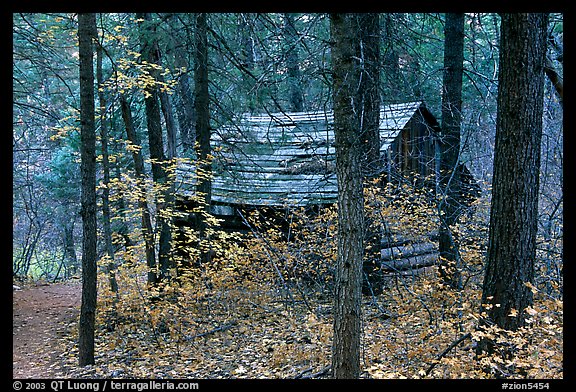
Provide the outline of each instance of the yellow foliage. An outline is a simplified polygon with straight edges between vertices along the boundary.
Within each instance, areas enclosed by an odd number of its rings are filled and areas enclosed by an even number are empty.
[[[276,215],[272,210],[256,209],[244,214],[252,229],[249,233],[227,233],[219,229],[220,221],[207,213],[210,240],[202,242],[194,228],[182,228],[183,243],[173,244],[190,259],[178,259],[178,278],[155,287],[147,287],[145,257],[140,225],[129,233],[134,245],[119,249],[115,255],[119,293],[109,292],[105,269],[100,269],[98,326],[115,325],[113,330],[97,329],[97,351],[102,359],[98,366],[77,376],[107,377],[120,370],[125,377],[232,378],[292,378],[307,372],[314,373],[329,365],[331,356],[333,272],[336,258],[337,208],[332,206],[311,212],[303,208],[293,208]],[[534,305],[526,310],[532,321],[518,331],[505,331],[493,326],[479,328],[483,254],[487,239],[485,210],[479,208],[480,213],[464,217],[458,225],[463,263],[462,276],[466,283],[461,292],[444,285],[435,266],[403,275],[385,275],[383,294],[362,298],[362,378],[485,378],[506,376],[512,378],[561,378],[563,366],[563,305],[560,293],[562,282],[551,285],[538,278],[530,288],[534,293]],[[423,240],[438,226],[435,202],[424,191],[417,193],[376,183],[366,187],[366,210],[374,229]],[[127,176],[110,182],[111,195],[123,194],[129,207],[126,218],[139,223],[138,200],[144,198],[153,201],[159,189],[149,182]],[[492,339],[499,348],[493,356],[476,359],[475,344],[482,338]],[[215,250],[211,263],[197,263],[201,246]],[[468,331],[471,335],[440,358],[440,354]],[[513,358],[503,357],[504,348],[514,353]],[[122,236],[115,235],[115,243],[123,243]],[[166,218],[177,212],[168,208]]]

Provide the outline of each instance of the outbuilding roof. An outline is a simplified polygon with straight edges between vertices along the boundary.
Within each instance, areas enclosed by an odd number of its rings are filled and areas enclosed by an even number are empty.
[[[211,140],[214,158],[213,164],[212,203],[262,206],[263,205],[290,205],[295,206],[332,203],[337,201],[337,184],[335,170],[335,154],[333,124],[333,111],[320,112],[274,113],[255,116],[244,115],[232,126],[219,129],[213,133]],[[380,114],[381,153],[385,152],[408,123],[423,106],[422,101],[382,106]],[[185,197],[195,193],[195,167],[193,163],[181,164],[177,170],[177,192]]]

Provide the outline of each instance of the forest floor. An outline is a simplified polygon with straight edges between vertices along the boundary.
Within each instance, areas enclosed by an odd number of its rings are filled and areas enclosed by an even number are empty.
[[[24,287],[20,290],[13,290],[13,378],[54,378],[62,376],[61,362],[59,358],[62,354],[62,345],[58,343],[76,324],[81,302],[81,284],[79,280],[71,280],[64,283],[48,284],[38,284]]]
[[[159,378],[197,379],[262,378],[284,379],[328,377],[332,342],[332,304],[328,297],[317,293],[299,297],[293,292],[290,298],[273,290],[259,292],[253,287],[221,286],[208,288],[199,284],[164,292],[164,299],[152,290],[147,290],[138,279],[124,279],[123,289],[113,313],[110,306],[112,298],[103,286],[99,292],[99,307],[95,337],[95,365],[78,368],[78,321],[81,298],[81,283],[77,280],[63,283],[26,286],[13,292],[13,378],[121,378],[136,379]],[[455,306],[455,294],[440,286],[434,267],[394,286],[393,281],[387,283],[388,289],[378,297],[363,297],[362,368],[361,378],[487,378],[475,357],[474,342],[467,338],[474,330],[479,293],[471,290],[466,293],[465,300]],[[536,300],[530,329],[514,338],[520,348],[514,364],[531,378],[563,378],[562,301],[545,297]]]

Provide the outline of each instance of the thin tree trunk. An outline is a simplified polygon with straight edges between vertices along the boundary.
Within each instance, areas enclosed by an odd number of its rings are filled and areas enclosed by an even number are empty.
[[[286,41],[286,62],[288,78],[289,92],[289,99],[291,110],[297,112],[303,111],[303,94],[300,79],[300,74],[298,48],[298,35],[295,27],[294,14],[290,13],[284,13],[284,37]]]
[[[458,166],[460,147],[460,133],[462,114],[462,84],[464,53],[464,13],[449,13],[446,14],[444,46],[444,72],[443,76],[441,133],[440,148],[440,188],[444,196],[439,206],[440,223],[439,234],[439,250],[442,261],[440,268],[440,272],[445,282],[455,289],[461,288],[460,258],[458,246],[458,240],[452,229],[461,214],[461,199],[460,172]]]
[[[382,59],[383,79],[382,83],[386,85],[383,87],[384,100],[391,102],[396,102],[406,95],[406,88],[404,79],[400,69],[398,51],[396,47],[397,42],[395,30],[397,22],[397,15],[387,13],[382,15],[383,21],[383,26],[382,31],[384,43],[383,48]]]
[[[176,137],[177,131],[176,124],[174,119],[173,110],[173,106],[169,95],[165,92],[160,92],[159,95],[161,106],[162,111],[166,126],[167,134],[167,158],[170,160],[177,157],[176,144],[177,144]]]
[[[350,14],[330,14],[332,47],[333,91],[334,97],[334,128],[336,148],[336,167],[338,186],[338,250],[335,281],[334,332],[332,350],[332,369],[334,378],[358,378],[360,374],[361,302],[364,220],[364,209],[362,167],[362,143],[358,101],[354,99],[358,94],[360,67],[356,60],[359,32],[355,17]]]
[[[25,243],[23,248],[21,258],[20,267],[17,271],[19,276],[26,277],[28,274],[30,269],[32,258],[35,252],[37,244],[43,233],[44,224],[40,224],[36,225],[33,220],[30,220],[29,228]],[[33,230],[35,226],[39,226],[36,231]]]
[[[376,177],[382,171],[382,163],[380,157],[380,52],[380,18],[378,13],[366,13],[354,15],[360,33],[356,56],[359,62],[361,74],[356,99],[357,103],[356,108],[360,116],[361,136],[363,150],[362,155],[363,176],[370,178]],[[363,283],[362,292],[366,294],[380,294],[382,289],[382,276],[380,266],[380,246],[381,242],[379,228],[368,214],[365,218],[366,235],[365,240],[365,259],[363,263]]]
[[[150,212],[146,198],[145,176],[144,165],[144,160],[141,153],[141,146],[140,139],[134,129],[130,106],[124,95],[120,95],[121,110],[128,140],[134,148],[131,150],[134,163],[134,167],[137,181],[141,187],[140,194],[138,198],[138,204],[141,214],[142,228],[145,245],[146,258],[148,270],[147,277],[147,281],[149,285],[154,285],[158,283],[154,235]]]
[[[117,198],[117,205],[116,209],[119,215],[119,220],[117,228],[117,233],[122,237],[124,241],[123,245],[124,249],[129,249],[133,245],[133,241],[131,239],[129,235],[130,230],[129,225],[129,220],[127,216],[126,199],[122,191]],[[120,165],[114,166],[116,178],[121,178]],[[124,117],[123,110],[121,106],[122,117]],[[130,111],[129,106],[126,110]],[[131,115],[129,119],[131,123]],[[119,100],[122,101],[122,96]]]
[[[186,57],[187,55],[185,49],[189,46],[190,42],[187,26],[185,31],[181,33],[182,28],[178,25],[178,19],[175,13],[169,19],[172,25],[173,33],[170,38],[171,53],[174,59],[174,63],[177,68],[184,71],[178,78],[177,98],[175,100],[176,115],[178,122],[178,128],[184,156],[188,157],[193,150],[195,137],[194,132],[195,117],[194,116],[194,105],[190,83],[190,76],[189,78],[190,67]]]
[[[102,210],[103,230],[106,252],[109,258],[108,263],[106,267],[109,278],[110,289],[114,293],[118,293],[118,286],[115,274],[116,268],[114,252],[112,241],[111,219],[109,190],[110,178],[110,167],[108,147],[108,130],[106,118],[107,102],[104,92],[103,87],[102,56],[102,48],[99,44],[96,51],[97,57],[96,75],[97,79],[99,104],[100,130],[102,157],[103,183],[102,198]]]
[[[358,98],[360,103],[361,127],[364,146],[364,174],[370,177],[376,175],[381,171],[380,150],[380,131],[379,127],[380,117],[380,72],[381,68],[380,61],[380,21],[379,14],[375,13],[365,13],[357,15],[357,21],[360,31],[359,56],[361,67],[360,86],[358,89]]]
[[[82,259],[82,295],[79,328],[79,366],[94,365],[94,338],[97,292],[97,233],[96,210],[96,152],[94,85],[93,52],[92,40],[97,37],[95,13],[85,14],[80,13],[78,17],[78,27],[80,75],[80,112],[81,134],[81,174],[82,178],[81,213],[83,226]]]
[[[250,28],[254,22],[254,14],[248,13],[239,14],[239,25],[241,45],[241,49],[238,56],[242,66],[238,69],[242,70],[241,77],[241,90],[247,98],[247,108],[250,113],[253,113],[256,109],[256,101],[254,89],[255,80],[253,74],[255,68],[254,47],[254,41],[252,37],[252,32]]]
[[[165,166],[167,161],[164,152],[158,87],[154,84],[146,88],[145,107],[150,155],[152,162],[152,174],[153,180],[158,189],[156,197],[157,213],[157,219],[160,233],[159,237],[158,256],[160,273],[159,280],[164,280],[169,278],[170,271],[173,267],[171,252],[171,236],[170,219],[168,213],[171,197],[170,188],[167,183],[168,179]],[[141,53],[142,60],[150,64],[159,64],[158,50],[154,36],[154,30],[149,13],[135,15],[139,19],[145,20],[140,26]],[[159,80],[159,71],[153,67],[149,73],[155,80]]]
[[[201,173],[198,179],[197,192],[203,196],[202,205],[204,212],[199,214],[197,221],[200,241],[200,246],[201,262],[207,262],[210,260],[209,243],[207,236],[207,226],[205,215],[209,213],[209,209],[211,201],[211,177],[212,171],[209,156],[211,151],[210,144],[210,117],[209,104],[208,71],[207,14],[203,13],[196,14],[195,47],[195,101],[196,123],[196,140],[198,147],[197,158],[198,156],[198,167]]]
[[[554,66],[551,60],[547,58],[544,70],[549,79],[553,85],[558,96],[560,104],[563,108],[563,79]]]
[[[63,223],[63,240],[64,252],[65,268],[65,272],[67,276],[75,274],[77,270],[78,264],[76,253],[74,237],[74,229],[75,219],[70,219],[69,221]]]

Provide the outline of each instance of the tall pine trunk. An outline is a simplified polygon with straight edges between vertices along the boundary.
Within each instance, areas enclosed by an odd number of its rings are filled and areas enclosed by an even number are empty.
[[[118,293],[118,286],[116,278],[116,268],[114,251],[112,241],[111,217],[110,202],[110,192],[109,188],[110,180],[110,166],[108,146],[108,129],[106,116],[107,106],[107,102],[103,86],[103,78],[102,63],[103,49],[99,44],[96,49],[97,59],[97,64],[96,71],[98,91],[99,105],[100,132],[102,156],[103,185],[102,196],[102,217],[105,248],[109,259],[106,268],[108,273],[110,289],[114,293]]]
[[[533,284],[535,267],[541,138],[542,130],[545,54],[546,52],[547,14],[531,13],[502,14],[498,87],[495,152],[488,248],[481,305],[485,311],[484,325],[495,325],[503,329],[516,330],[525,323],[525,309],[533,304],[533,295],[527,284]],[[493,352],[496,342],[486,338],[478,343],[478,352]]]
[[[152,162],[152,175],[157,191],[156,199],[157,211],[157,220],[159,229],[158,259],[160,272],[159,280],[170,279],[170,270],[174,267],[171,255],[171,219],[169,215],[169,208],[172,200],[166,166],[167,162],[164,152],[159,94],[159,89],[155,83],[146,87],[145,105],[146,121],[147,126],[150,155]],[[158,65],[159,61],[158,47],[156,42],[155,31],[150,14],[136,14],[137,18],[144,20],[140,26],[141,56],[143,61],[149,64]],[[149,72],[155,81],[160,81],[160,72],[152,65]]]
[[[97,35],[95,13],[85,14],[80,13],[78,18],[80,96],[81,150],[81,211],[83,231],[82,250],[82,295],[79,328],[79,366],[94,365],[94,342],[95,320],[97,293],[97,232],[96,209],[96,151],[94,87],[93,48],[92,41]]]
[[[63,243],[64,259],[66,263],[65,276],[69,277],[69,276],[77,273],[78,263],[76,253],[76,246],[74,236],[74,231],[75,219],[71,219],[68,221],[63,223]]]
[[[286,64],[288,77],[290,109],[295,112],[299,112],[303,111],[303,93],[300,80],[300,72],[298,46],[298,35],[295,26],[294,14],[290,13],[284,13],[283,17],[284,21],[284,33],[286,49]]]
[[[362,166],[362,142],[358,103],[357,98],[360,75],[360,67],[356,59],[359,33],[355,15],[349,14],[330,14],[332,49],[333,90],[334,110],[334,128],[336,148],[336,169],[338,185],[338,250],[335,281],[334,316],[334,333],[332,349],[332,370],[334,378],[358,378],[360,374],[361,300],[364,221],[364,208]]]
[[[446,15],[444,45],[444,65],[442,99],[440,147],[440,189],[443,197],[439,206],[440,219],[439,238],[439,251],[442,261],[440,268],[440,272],[445,282],[454,288],[461,288],[460,257],[456,235],[452,230],[460,215],[462,210],[460,203],[460,172],[457,168],[459,160],[461,123],[462,115],[462,84],[464,53],[464,13],[448,13]]]
[[[377,175],[381,171],[380,150],[380,80],[381,65],[380,60],[380,18],[378,13],[363,13],[356,16],[360,31],[360,40],[357,49],[361,72],[360,83],[358,90],[359,108],[361,108],[361,117],[360,121],[364,148],[364,175],[371,177]]]
[[[241,96],[246,96],[246,108],[250,113],[254,113],[256,109],[256,94],[254,90],[256,80],[253,75],[255,68],[255,55],[254,40],[252,36],[252,28],[254,27],[255,19],[255,15],[250,13],[243,13],[238,16],[239,20],[238,21],[241,47],[238,56],[242,64],[242,69],[240,82],[241,90]]]
[[[137,134],[134,128],[130,106],[125,96],[120,94],[121,112],[126,131],[127,137],[131,145],[135,147],[132,151],[132,154],[137,182],[141,188],[139,191],[138,204],[141,216],[143,237],[145,245],[145,253],[148,270],[147,275],[147,284],[154,285],[158,283],[157,267],[154,234],[149,207],[145,196],[147,192],[145,182],[145,173],[144,160],[142,156],[140,139]]]
[[[188,157],[193,150],[195,136],[194,135],[194,126],[195,122],[193,96],[191,88],[191,83],[189,75],[190,71],[190,67],[187,58],[187,54],[186,49],[190,46],[190,41],[188,37],[187,28],[182,31],[177,31],[182,29],[178,24],[178,14],[174,14],[168,19],[174,32],[170,37],[171,52],[173,56],[174,65],[178,68],[185,71],[179,76],[178,80],[177,97],[175,101],[176,116],[178,121],[178,127],[182,149],[183,156]]]
[[[361,72],[360,77],[360,85],[357,91],[357,109],[360,114],[361,137],[363,149],[362,162],[364,177],[374,178],[380,174],[383,166],[380,158],[380,73],[381,69],[380,52],[380,16],[376,13],[365,13],[354,15],[360,30],[359,42],[356,50]],[[366,214],[365,219],[366,230],[365,245],[365,259],[363,263],[363,272],[364,276],[362,290],[363,294],[379,294],[382,290],[382,275],[380,265],[380,252],[381,242],[380,233],[376,226],[376,222]]]
[[[197,221],[200,241],[200,258],[202,263],[210,261],[209,242],[209,238],[207,238],[207,225],[205,217],[209,212],[211,200],[211,177],[212,171],[209,156],[211,151],[210,142],[210,121],[209,100],[208,77],[208,50],[207,33],[208,29],[207,20],[207,14],[203,13],[196,14],[195,37],[195,55],[194,59],[195,101],[196,123],[196,135],[198,166],[200,172],[197,188],[199,194],[203,196],[202,204],[203,212],[199,214]]]

